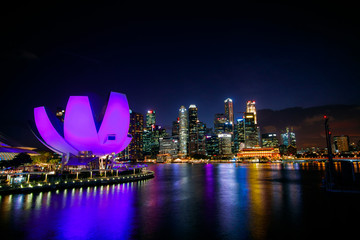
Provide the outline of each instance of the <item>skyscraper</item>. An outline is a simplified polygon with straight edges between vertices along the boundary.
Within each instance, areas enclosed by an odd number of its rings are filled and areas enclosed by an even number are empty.
[[[233,107],[233,103],[232,99],[228,98],[224,101],[225,111],[225,115],[232,126],[234,126],[234,116]]]
[[[227,133],[221,133],[223,134],[218,134],[219,146],[219,154],[223,157],[228,157],[232,155],[231,145],[232,135]]]
[[[255,123],[255,117],[254,113],[246,112],[245,115],[245,124],[244,122],[245,128],[245,147],[248,148],[252,148],[259,145],[259,140],[258,129]]]
[[[159,138],[160,146],[159,154],[168,154],[173,158],[177,157],[179,145],[178,143],[178,139],[175,137],[161,137],[163,138]]]
[[[254,123],[257,124],[257,117],[256,112],[255,101],[247,101],[246,113],[253,113],[254,115]]]
[[[152,128],[152,139],[151,144],[152,142],[151,149],[151,154],[152,158],[156,158],[157,154],[159,153],[160,147],[160,143],[159,139],[167,136],[166,129],[161,127],[162,126],[156,125]]]
[[[234,128],[234,153],[236,153],[242,148],[245,146],[245,120],[244,118],[243,118],[236,119],[236,120]]]
[[[334,139],[335,151],[341,153],[350,151],[349,150],[349,136],[343,135],[341,136],[334,136]]]
[[[279,141],[276,133],[264,133],[266,134],[262,134],[262,147],[265,148],[275,148],[279,147]]]
[[[225,114],[221,113],[216,113],[214,119],[214,130],[215,134],[224,133],[225,131],[225,125],[228,120]]]
[[[148,111],[146,115],[146,128],[150,128],[154,125],[156,124],[156,115],[155,110],[148,110]]]
[[[179,118],[177,118],[177,121],[173,121],[172,126],[172,136],[178,136],[179,134]]]
[[[153,110],[148,110],[146,116],[146,122],[143,134],[143,154],[148,156],[153,155],[154,151],[152,150],[154,145],[154,130],[156,122],[156,118],[155,111]]]
[[[206,134],[207,131],[206,124],[202,122],[198,121],[197,125],[198,133],[198,145],[197,154],[206,155],[206,146],[205,142]]]
[[[189,155],[192,156],[196,154],[197,154],[198,148],[198,131],[197,127],[198,117],[197,109],[196,105],[190,105],[189,108],[188,112],[189,116],[189,142],[188,147],[189,145]]]
[[[215,157],[219,155],[219,139],[217,135],[213,134],[209,135],[207,135],[205,139],[206,155],[210,157]]]
[[[291,146],[296,147],[296,139],[295,134],[292,127],[291,129],[288,127],[287,127],[284,133],[281,134],[283,145],[286,145],[284,146],[289,147],[291,144]]]
[[[129,158],[132,159],[142,159],[143,157],[143,137],[144,119],[143,115],[139,113],[134,112],[130,110],[130,117],[129,134],[133,135],[132,136],[132,140],[128,146],[128,150]]]
[[[179,154],[186,156],[188,153],[187,149],[188,145],[188,116],[187,109],[183,106],[181,106],[179,110]]]
[[[147,156],[150,156],[151,154],[152,145],[153,139],[152,135],[153,137],[152,129],[144,128],[143,135],[143,154]]]

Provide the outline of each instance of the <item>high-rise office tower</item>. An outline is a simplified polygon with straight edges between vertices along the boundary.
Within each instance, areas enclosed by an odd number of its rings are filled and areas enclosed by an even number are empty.
[[[189,152],[188,152],[190,156],[197,154],[198,148],[198,130],[197,126],[198,118],[197,108],[196,105],[192,105],[194,104],[190,105],[188,110],[189,122],[189,142],[188,147],[189,145]]]
[[[230,156],[232,153],[231,145],[232,135],[227,133],[220,133],[222,134],[218,134],[219,146],[219,154],[224,157]]]
[[[254,115],[254,123],[257,124],[257,116],[256,112],[255,101],[247,101],[246,113],[253,113]]]
[[[243,118],[239,118],[238,120],[237,118],[234,127],[234,153],[236,153],[242,148],[241,146],[245,147],[244,146],[245,142],[245,119]]]
[[[209,134],[211,135],[207,135],[205,139],[206,155],[211,157],[215,157],[219,155],[219,140],[218,136],[214,134]]]
[[[214,130],[215,134],[224,133],[225,131],[225,125],[228,120],[225,114],[221,113],[217,113],[219,114],[215,114],[214,121]]]
[[[198,133],[198,146],[197,153],[202,155],[206,155],[206,146],[205,142],[206,134],[207,131],[206,124],[202,122],[198,121],[197,125]]]
[[[144,128],[143,135],[143,153],[144,155],[149,156],[151,155],[152,144],[153,140],[153,136],[152,129]]]
[[[296,147],[296,139],[295,134],[292,127],[291,129],[288,127],[287,127],[284,133],[281,134],[281,138],[282,138],[283,145],[287,146],[287,147],[291,145],[291,146]]]
[[[156,125],[153,128],[152,133],[151,150],[151,156],[152,158],[156,158],[157,154],[159,153],[160,147],[160,143],[159,139],[167,136],[166,129],[161,127],[162,126]]]
[[[178,138],[176,137],[162,137],[164,138],[159,138],[160,146],[159,154],[168,154],[173,158],[177,157],[179,145],[178,142]]]
[[[245,147],[247,148],[251,148],[255,147],[259,145],[259,138],[257,125],[255,123],[255,117],[254,113],[250,113],[246,112],[245,115]]]
[[[177,118],[177,121],[173,121],[172,126],[172,136],[178,136],[179,134],[179,118]]]
[[[335,151],[341,153],[350,151],[349,150],[349,136],[343,135],[341,136],[334,136],[334,139]]]
[[[156,124],[156,115],[155,110],[148,110],[148,111],[146,115],[146,128],[150,128],[154,125]]]
[[[128,155],[130,159],[142,159],[143,157],[143,147],[144,119],[143,115],[139,113],[134,112],[130,110],[130,117],[129,134],[131,134],[132,138],[131,142],[128,146]]]
[[[266,134],[262,134],[262,147],[265,148],[275,148],[279,147],[279,141],[276,133],[264,133]]]
[[[153,148],[154,144],[154,131],[156,122],[156,118],[155,111],[153,110],[148,110],[146,116],[146,122],[145,127],[143,133],[143,154],[147,156],[155,155],[154,154]]]
[[[233,107],[233,103],[232,99],[228,98],[224,101],[225,109],[225,115],[232,126],[234,126],[234,116]]]
[[[179,154],[186,156],[188,153],[187,149],[188,147],[188,116],[187,109],[183,106],[181,106],[179,110]]]

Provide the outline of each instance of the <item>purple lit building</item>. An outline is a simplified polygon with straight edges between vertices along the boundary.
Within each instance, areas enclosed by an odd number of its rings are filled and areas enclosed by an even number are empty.
[[[56,118],[50,115],[44,106],[36,107],[34,111],[35,124],[39,134],[38,139],[46,146],[53,151],[63,155],[72,154],[77,156],[81,152],[91,152],[92,154],[100,157],[105,155],[118,153],[125,149],[132,139],[128,134],[130,118],[128,102],[125,94],[115,92],[111,92],[106,108],[105,114],[100,122],[95,122],[90,102],[88,96],[71,96],[68,101],[65,111],[64,122],[62,123]]]

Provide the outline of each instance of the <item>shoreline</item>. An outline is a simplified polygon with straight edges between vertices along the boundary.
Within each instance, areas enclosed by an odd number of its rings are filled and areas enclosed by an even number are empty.
[[[0,195],[5,195],[23,193],[39,192],[48,191],[52,191],[62,189],[76,188],[92,186],[107,185],[115,184],[119,183],[134,182],[154,178],[154,171],[148,171],[140,173],[134,174],[124,175],[116,177],[100,177],[84,179],[74,180],[64,180],[53,183],[43,182],[35,182],[20,184],[4,186],[4,185],[0,186]]]

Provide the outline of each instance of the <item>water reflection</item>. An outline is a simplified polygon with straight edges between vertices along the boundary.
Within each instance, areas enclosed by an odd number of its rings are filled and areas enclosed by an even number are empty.
[[[326,226],[324,219],[334,220],[343,219],[341,223],[351,226],[351,212],[360,212],[356,204],[350,205],[360,199],[352,197],[330,198],[320,190],[320,186],[325,167],[325,163],[300,163],[270,164],[169,164],[150,165],[150,169],[155,171],[156,178],[135,183],[131,183],[63,190],[49,192],[0,196],[0,230],[15,239],[270,239],[301,239],[307,236],[307,228],[318,232]],[[313,212],[322,213],[321,217],[316,217]],[[358,169],[358,163],[353,163],[354,169]],[[343,209],[351,205],[351,210]],[[330,210],[332,214],[323,216]]]

